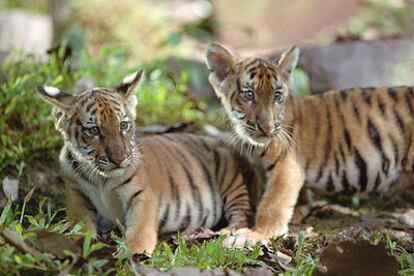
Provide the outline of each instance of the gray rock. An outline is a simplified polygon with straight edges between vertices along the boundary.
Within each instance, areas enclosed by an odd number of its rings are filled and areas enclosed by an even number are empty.
[[[331,89],[341,89],[357,87],[400,86],[398,85],[414,85],[414,40],[385,40],[368,42],[366,41],[356,41],[343,43],[339,43],[326,46],[309,48],[304,48],[300,57],[299,64],[309,75],[310,81],[310,90],[314,93],[322,92]]]
[[[29,53],[42,58],[46,57],[46,50],[51,47],[53,32],[52,19],[46,15],[41,15],[19,10],[12,10],[8,11],[0,11],[0,51],[5,51],[20,50],[25,53]]]

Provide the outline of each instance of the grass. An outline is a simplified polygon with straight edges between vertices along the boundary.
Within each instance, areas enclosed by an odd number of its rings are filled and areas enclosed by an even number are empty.
[[[0,216],[0,271],[12,275],[43,273],[50,275],[63,271],[73,274],[132,275],[131,254],[126,248],[122,233],[114,230],[107,240],[94,239],[90,233],[81,233],[82,222],[70,228],[64,219],[65,209],[56,209],[50,199],[43,198],[39,203],[33,202],[32,195],[37,192],[34,187],[21,202],[15,203],[7,202]],[[335,236],[323,235],[316,238],[309,237],[301,230],[295,239],[278,239],[267,247],[255,246],[250,249],[231,249],[223,247],[222,242],[224,237],[189,240],[183,238],[179,235],[175,238],[160,242],[153,254],[150,258],[143,256],[136,256],[132,258],[140,268],[148,272],[157,270],[167,272],[173,270],[177,267],[193,267],[201,270],[205,269],[219,271],[230,269],[237,272],[242,272],[247,267],[258,268],[262,267],[286,275],[313,275],[317,268],[321,266],[319,259],[320,251],[314,248],[321,247],[335,240]],[[412,244],[405,244],[388,232],[365,232],[359,237],[373,244],[384,244],[388,251],[388,255],[398,256],[400,263],[400,275],[414,275],[414,256]],[[291,252],[293,260],[290,268],[282,268],[269,253],[282,248]],[[14,243],[4,237],[5,230],[14,233],[16,237]],[[22,241],[37,253],[32,253],[27,250],[22,250],[17,241]],[[36,213],[27,212],[24,210],[36,210],[27,206],[37,204]],[[64,248],[72,248],[76,249],[71,251]]]

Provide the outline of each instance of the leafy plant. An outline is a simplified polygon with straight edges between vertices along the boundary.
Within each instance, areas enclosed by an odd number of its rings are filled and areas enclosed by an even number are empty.
[[[178,235],[178,244],[177,248],[173,250],[169,244],[165,242],[160,243],[155,250],[151,258],[144,262],[144,264],[153,267],[166,271],[170,270],[172,267],[181,266],[190,266],[202,269],[208,269],[212,270],[217,269],[224,269],[229,268],[239,272],[241,272],[246,265],[251,265],[264,266],[264,263],[263,263],[257,259],[262,253],[260,246],[256,246],[250,251],[233,249],[224,247],[222,243],[224,238],[223,235],[214,241],[205,242],[200,246],[193,245],[189,247],[182,238]]]
[[[0,108],[2,111],[0,115],[0,145],[2,149],[0,152],[0,172],[9,167],[15,169],[20,176],[27,162],[31,160],[46,149],[54,149],[59,143],[59,136],[57,132],[53,131],[53,121],[50,115],[51,110],[36,94],[35,87],[41,84],[45,84],[62,87],[64,89],[69,88],[78,77],[77,72],[70,72],[68,63],[62,63],[61,60],[62,51],[60,54],[55,56],[51,56],[47,62],[42,62],[31,56],[27,56],[17,55],[9,59],[4,65],[4,72],[6,72],[6,80],[0,84]]]

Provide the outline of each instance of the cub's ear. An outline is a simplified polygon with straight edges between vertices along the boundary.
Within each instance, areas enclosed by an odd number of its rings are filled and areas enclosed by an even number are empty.
[[[63,111],[65,111],[69,110],[71,106],[75,103],[76,98],[73,95],[62,92],[57,88],[44,85],[43,86],[39,86],[38,85],[37,90],[40,96],[45,100],[50,103],[54,106]]]
[[[141,70],[133,73],[125,77],[120,84],[118,84],[115,88],[115,90],[119,93],[123,94],[127,98],[128,98],[132,95],[134,95],[133,91],[134,92],[136,88],[140,83],[142,78],[143,78],[144,72],[145,71]]]
[[[219,44],[213,43],[208,46],[206,53],[206,64],[208,68],[216,77],[220,82],[224,81],[228,77],[229,73],[235,72],[235,63],[236,65],[235,57],[227,50]]]
[[[280,57],[276,60],[276,65],[282,78],[284,82],[290,82],[291,73],[295,68],[297,64],[299,56],[299,48],[296,46],[294,46],[282,53]]]

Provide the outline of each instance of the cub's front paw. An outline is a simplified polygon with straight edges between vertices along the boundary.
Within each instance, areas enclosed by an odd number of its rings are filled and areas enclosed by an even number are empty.
[[[155,244],[151,243],[142,242],[142,241],[127,240],[126,244],[128,248],[129,251],[134,254],[145,254],[149,256],[151,256],[151,255],[155,248]]]
[[[251,229],[247,228],[243,228],[235,231],[231,232],[231,235],[228,235],[223,241],[223,245],[226,247],[232,247],[237,248],[250,247],[258,243],[263,244],[267,244],[268,240],[268,237],[267,237],[261,233]]]

